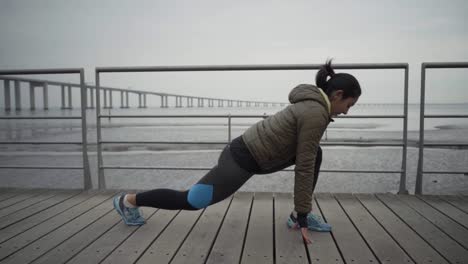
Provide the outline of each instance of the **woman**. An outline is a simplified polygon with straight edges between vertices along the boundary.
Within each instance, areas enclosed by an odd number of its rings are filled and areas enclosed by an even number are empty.
[[[322,222],[317,216],[311,213],[312,205],[312,196],[318,177],[321,161],[321,149],[319,145],[322,136],[329,123],[333,121],[331,117],[341,114],[347,114],[348,110],[356,103],[361,93],[361,88],[357,80],[352,75],[344,73],[335,74],[330,59],[320,69],[316,76],[316,86],[308,84],[300,84],[290,92],[289,97],[291,104],[281,111],[255,124],[225,147],[220,156],[217,165],[210,170],[207,174],[188,190],[182,191],[167,189],[156,189],[135,194],[124,194],[114,197],[114,207],[127,225],[141,225],[145,223],[138,210],[139,205],[171,210],[198,210],[218,202],[230,196],[255,174],[273,173],[295,164],[294,203],[294,210],[289,217],[287,222],[289,227],[300,227],[302,236],[307,243],[312,243],[307,234],[307,229],[318,231],[330,231],[331,227],[327,224]]]

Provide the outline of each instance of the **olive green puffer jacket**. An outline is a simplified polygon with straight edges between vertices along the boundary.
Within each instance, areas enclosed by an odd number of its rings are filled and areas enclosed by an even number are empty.
[[[327,102],[320,90],[316,86],[308,84],[301,84],[296,87],[290,92],[289,97],[290,105],[279,112],[257,123],[251,127],[242,135],[243,139],[252,155],[257,162],[262,171],[271,171],[295,159],[295,166],[294,201],[295,210],[300,213],[307,213],[311,211],[312,205],[312,192],[314,176],[315,159],[320,140],[324,132],[331,120]]]

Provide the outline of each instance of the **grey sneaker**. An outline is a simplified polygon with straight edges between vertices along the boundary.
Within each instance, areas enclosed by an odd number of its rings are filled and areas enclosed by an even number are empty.
[[[114,208],[122,218],[122,219],[125,223],[126,224],[130,226],[137,226],[145,224],[146,220],[142,217],[138,207],[132,208],[127,207],[123,204],[123,200],[125,196],[125,194],[119,194],[121,195],[117,195],[113,198],[113,202]]]

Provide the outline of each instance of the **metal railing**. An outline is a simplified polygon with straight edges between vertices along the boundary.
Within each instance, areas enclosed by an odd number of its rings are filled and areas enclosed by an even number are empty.
[[[44,142],[38,141],[6,142],[0,142],[0,144],[32,144],[36,145],[55,144],[80,144],[82,147],[83,166],[22,166],[18,165],[0,166],[0,169],[70,169],[83,170],[84,189],[88,189],[92,188],[92,184],[89,164],[87,150],[87,135],[86,112],[86,91],[84,81],[85,80],[83,68],[69,68],[67,69],[33,69],[11,70],[0,70],[0,75],[21,75],[44,74],[79,74],[80,78],[81,92],[81,116],[71,117],[52,116],[46,117],[23,116],[19,117],[0,117],[0,119],[6,120],[25,119],[31,120],[38,119],[77,119],[81,120],[82,142]]]
[[[443,146],[447,147],[454,146],[468,146],[468,143],[464,144],[434,143],[429,144],[424,142],[424,132],[425,128],[424,124],[425,118],[437,119],[438,118],[468,118],[468,115],[425,115],[425,96],[426,88],[425,90],[426,80],[426,69],[433,68],[431,69],[456,68],[468,68],[468,62],[441,62],[435,63],[431,62],[427,62],[421,64],[421,83],[420,106],[420,118],[419,141],[419,152],[417,172],[416,178],[415,191],[416,194],[422,194],[423,174],[459,174],[464,175],[468,174],[468,172],[454,171],[425,171],[423,167],[424,163],[424,146]]]
[[[106,188],[104,173],[104,169],[147,169],[170,170],[209,170],[212,168],[204,167],[171,167],[149,166],[105,166],[103,163],[102,148],[102,144],[119,144],[123,143],[144,144],[172,144],[175,142],[149,141],[103,141],[101,131],[101,119],[104,118],[228,118],[228,142],[180,142],[180,144],[227,144],[231,139],[231,118],[265,118],[265,115],[255,116],[240,116],[228,115],[222,116],[218,115],[214,116],[210,115],[169,115],[165,116],[161,115],[100,115],[100,73],[107,73],[138,72],[184,72],[188,71],[192,72],[199,71],[260,71],[283,70],[317,70],[323,65],[319,64],[286,64],[284,65],[235,65],[213,66],[169,66],[147,67],[99,67],[95,69],[96,77],[96,113],[98,172],[98,183],[99,189]],[[380,64],[334,64],[334,69],[356,69],[360,70],[373,69],[404,69],[404,115],[387,115],[349,116],[343,118],[394,118],[403,119],[403,139],[402,143],[326,143],[322,145],[334,145],[385,146],[403,147],[402,160],[402,165],[400,170],[377,170],[373,171],[369,170],[320,170],[326,172],[332,172],[373,173],[401,173],[400,180],[399,193],[408,193],[406,186],[406,164],[407,144],[408,102],[408,73],[409,67],[407,63],[384,63]]]

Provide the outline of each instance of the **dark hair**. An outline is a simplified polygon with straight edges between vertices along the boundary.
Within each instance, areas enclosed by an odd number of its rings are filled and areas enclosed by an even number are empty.
[[[334,91],[339,90],[343,90],[343,100],[349,97],[358,98],[361,94],[361,89],[359,83],[355,77],[350,74],[345,73],[341,73],[335,74],[335,73],[331,65],[332,59],[327,59],[326,63],[320,68],[316,75],[316,85],[320,88],[330,97]],[[330,77],[329,81],[326,77]]]

